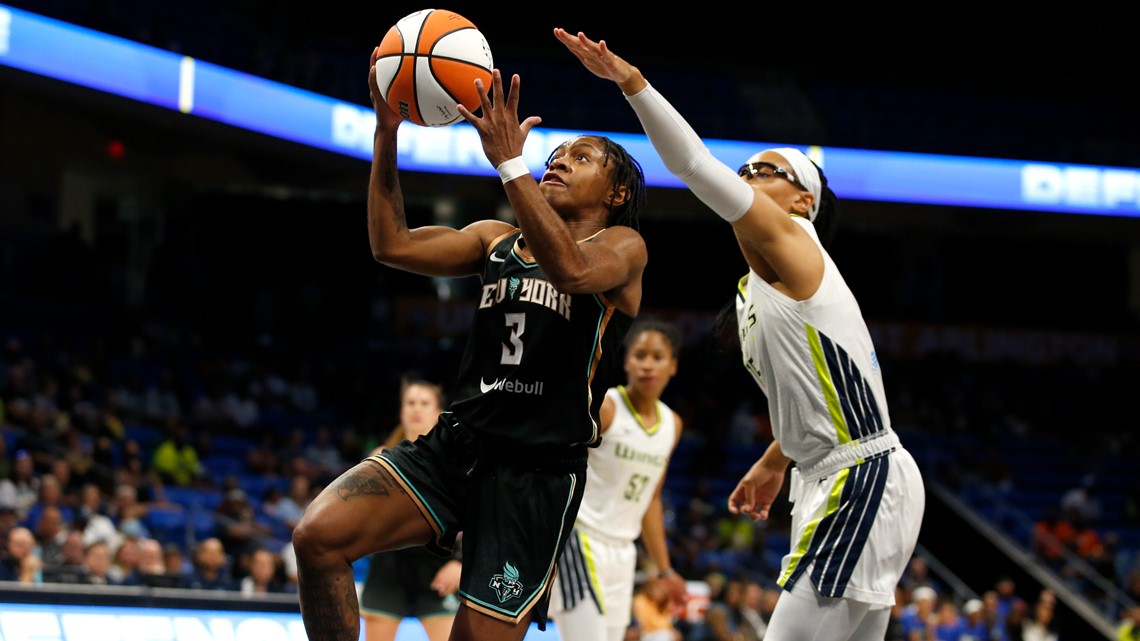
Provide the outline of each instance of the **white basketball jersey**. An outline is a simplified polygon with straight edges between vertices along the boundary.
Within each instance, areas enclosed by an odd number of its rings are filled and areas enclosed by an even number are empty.
[[[796,301],[783,295],[752,271],[738,282],[737,313],[744,364],[767,397],[773,431],[785,454],[802,466],[811,465],[837,446],[879,434],[891,426],[880,368],[871,338],[857,302],[828,253],[822,247],[811,221],[793,216],[820,247],[825,265],[820,288],[808,300]]]
[[[666,470],[669,457],[676,440],[676,427],[673,411],[663,402],[657,402],[658,422],[654,425],[644,425],[639,415],[633,410],[623,386],[608,389],[607,395],[615,405],[613,421],[603,435],[601,444],[589,452],[586,488],[577,519],[578,525],[611,538],[633,541],[640,536],[642,519]]]

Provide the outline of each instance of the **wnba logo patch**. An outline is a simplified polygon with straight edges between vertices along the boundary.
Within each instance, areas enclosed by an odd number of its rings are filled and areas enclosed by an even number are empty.
[[[504,563],[503,570],[501,574],[494,575],[488,585],[495,590],[501,604],[510,599],[518,598],[522,595],[523,585],[519,579],[518,570],[509,563]]]

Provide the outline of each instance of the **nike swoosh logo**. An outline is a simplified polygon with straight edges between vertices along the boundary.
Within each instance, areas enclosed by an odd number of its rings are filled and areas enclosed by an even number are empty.
[[[505,261],[505,257],[499,257],[494,253],[493,252],[490,256],[490,260],[493,262],[503,262]]]
[[[501,384],[501,380],[497,379],[492,382],[493,383],[487,384],[481,377],[480,382],[480,388],[482,393],[486,393],[497,388]]]

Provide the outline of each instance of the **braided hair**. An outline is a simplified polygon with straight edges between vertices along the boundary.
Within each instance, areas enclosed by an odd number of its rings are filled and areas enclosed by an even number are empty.
[[[646,202],[646,185],[643,171],[640,165],[628,152],[624,147],[606,136],[592,135],[590,137],[602,142],[604,149],[603,166],[609,166],[610,160],[614,161],[611,177],[611,187],[615,191],[620,187],[625,187],[628,193],[627,198],[620,204],[616,206],[611,202],[607,219],[606,226],[625,225],[635,229],[639,228],[638,214]],[[549,167],[555,155],[563,145],[559,145],[549,155],[545,164]]]
[[[813,223],[824,249],[829,247],[835,236],[839,226],[840,213],[838,197],[828,185],[828,179],[819,165],[812,161],[820,176],[820,200],[818,212]]]

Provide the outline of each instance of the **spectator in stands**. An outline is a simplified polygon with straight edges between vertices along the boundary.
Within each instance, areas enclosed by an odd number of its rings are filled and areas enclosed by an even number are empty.
[[[1117,637],[1116,641],[1140,641],[1140,603],[1127,608],[1123,614],[1117,630]]]
[[[38,527],[38,523],[43,511],[49,507],[57,508],[63,521],[69,523],[74,519],[74,509],[64,503],[64,498],[59,480],[54,474],[41,474],[39,499],[29,510],[24,524],[34,531]]]
[[[112,517],[120,533],[132,528],[138,528],[141,536],[152,536],[144,521],[148,511],[148,507],[138,501],[138,491],[134,486],[124,483],[116,487],[114,506],[112,510]]]
[[[162,547],[163,561],[165,572],[168,576],[175,576],[186,580],[193,569],[192,564],[188,563],[182,549],[177,543],[168,542]]]
[[[962,634],[957,641],[997,641],[990,633],[991,628],[987,625],[985,608],[983,602],[979,599],[973,598],[965,602],[962,609],[962,613],[964,617]]]
[[[303,454],[308,461],[316,467],[317,477],[322,484],[326,484],[341,474],[348,467],[341,454],[340,448],[333,442],[331,428],[326,425],[319,425],[314,433],[312,442],[305,446]]]
[[[1055,570],[1059,570],[1063,562],[1064,551],[1070,548],[1076,533],[1072,523],[1068,519],[1061,516],[1059,508],[1050,506],[1044,509],[1042,516],[1034,525],[1031,544],[1031,549],[1035,556]]]
[[[140,546],[141,538],[137,536],[124,536],[117,547],[112,549],[112,560],[107,574],[111,582],[117,584],[123,584],[136,581],[136,576],[141,558]]]
[[[1021,641],[1058,641],[1059,635],[1053,620],[1055,608],[1055,604],[1048,599],[1039,599],[1035,604],[1032,617],[1023,624]]]
[[[779,592],[775,590],[766,590],[757,580],[747,579],[742,579],[744,590],[740,611],[742,625],[752,632],[745,634],[760,639],[765,638],[768,623],[778,598]]]
[[[62,547],[70,528],[65,528],[61,512],[57,506],[46,506],[41,513],[35,529],[35,535],[41,558],[45,566],[58,564],[62,557]]]
[[[952,598],[946,597],[938,605],[933,624],[934,636],[937,641],[960,641],[961,636],[965,634],[966,626],[965,620],[960,614],[957,606]]]
[[[56,564],[52,565],[45,564],[43,568],[43,578],[44,582],[69,583],[85,583],[85,546],[82,533],[77,530],[69,530],[61,547],[61,552],[59,560]]]
[[[1025,600],[1015,600],[1009,607],[1003,620],[1004,641],[1024,641],[1024,633],[1028,608]]]
[[[4,504],[0,504],[0,558],[4,557],[6,543],[11,530],[19,525],[21,521],[20,516],[15,506]]]
[[[312,483],[306,475],[296,475],[291,479],[288,494],[280,499],[272,511],[271,516],[280,522],[291,532],[296,526],[312,498]]]
[[[11,529],[8,534],[6,547],[3,555],[0,559],[0,581],[15,581],[23,583],[42,583],[42,561],[36,548],[34,533],[26,527],[18,526]]]
[[[639,632],[638,641],[681,641],[682,636],[676,625],[669,588],[658,579],[652,578],[645,581],[635,593],[632,602],[632,616],[633,624]]]
[[[278,559],[276,554],[267,548],[258,548],[253,552],[250,562],[249,574],[241,580],[239,589],[243,596],[251,596],[285,592],[278,575]]]
[[[725,582],[723,590],[718,597],[713,598],[705,614],[703,630],[706,637],[697,636],[703,641],[757,641],[753,630],[742,624],[741,609],[743,605],[744,586],[742,581],[735,579],[730,579]]]
[[[1061,513],[1069,518],[1078,517],[1089,523],[1097,523],[1101,517],[1101,504],[1099,494],[1098,480],[1095,474],[1088,474],[1083,476],[1079,485],[1068,490],[1063,494],[1060,500]]]
[[[14,453],[13,474],[12,481],[15,489],[16,499],[15,507],[22,521],[26,518],[31,507],[39,498],[41,479],[36,473],[34,460],[30,452],[25,449],[19,449]]]
[[[98,486],[93,483],[87,483],[80,489],[80,502],[76,510],[77,514],[74,527],[79,528],[82,532],[85,545],[98,540],[104,540],[113,545],[118,545],[119,532],[111,518],[106,513],[103,495]]]
[[[905,608],[901,617],[902,626],[906,641],[932,641],[934,633],[935,615],[938,599],[938,594],[934,589],[928,586],[918,586],[911,593],[911,604]]]
[[[189,432],[187,427],[179,421],[168,422],[166,437],[155,450],[152,460],[153,469],[164,483],[185,487],[193,486],[201,477],[203,472],[196,447],[189,441]]]
[[[236,588],[231,577],[230,563],[222,543],[218,538],[212,537],[200,541],[194,550],[192,562],[193,569],[186,583],[186,587],[204,590],[231,590]]]
[[[926,586],[933,588],[936,593],[940,593],[944,590],[942,584],[930,574],[929,567],[925,558],[919,555],[913,555],[899,583],[909,592],[913,592],[917,587]]]
[[[105,541],[96,541],[86,547],[84,557],[84,579],[86,583],[100,585],[114,585],[118,582],[110,572],[112,563],[110,547]]]
[[[264,476],[273,476],[280,473],[282,460],[278,453],[277,433],[266,430],[259,436],[257,442],[250,447],[245,458],[246,468],[249,473]]]
[[[1001,575],[995,583],[994,589],[996,593],[997,605],[997,615],[1000,621],[1007,621],[1014,610],[1019,610],[1023,616],[1026,610],[1026,605],[1023,599],[1017,594],[1016,583],[1012,576],[1008,575]]]
[[[256,511],[244,490],[237,488],[232,488],[225,493],[215,512],[217,523],[217,537],[233,560],[234,567],[242,571],[248,567],[250,556],[261,544],[262,539],[272,534],[271,529],[257,519]]]
[[[165,581],[168,577],[164,560],[162,545],[156,538],[143,538],[138,540],[138,562],[133,572],[124,578],[123,585],[144,585],[154,587],[162,586],[167,587],[176,587],[178,583]]]

